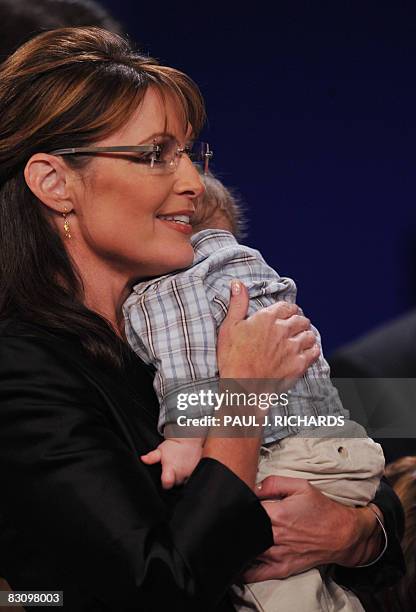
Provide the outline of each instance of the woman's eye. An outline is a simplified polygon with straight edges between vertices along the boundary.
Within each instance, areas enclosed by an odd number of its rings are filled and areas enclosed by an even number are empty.
[[[134,155],[133,159],[136,163],[150,165],[155,165],[163,163],[160,151],[150,151],[148,152],[141,152]]]
[[[178,146],[176,141],[170,140],[159,144],[160,150],[160,161],[167,163],[171,163],[175,156],[176,151]]]
[[[144,164],[152,166],[159,166],[165,164],[171,164],[178,146],[175,141],[167,140],[169,141],[155,143],[158,149],[146,152],[139,152],[135,154],[134,159],[136,163]]]

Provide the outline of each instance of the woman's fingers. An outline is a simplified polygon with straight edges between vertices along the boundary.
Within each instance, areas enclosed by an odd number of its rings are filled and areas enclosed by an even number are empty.
[[[258,558],[259,563],[248,569],[244,576],[245,582],[256,582],[273,579],[283,579],[295,574],[305,571],[314,567],[312,558],[308,554],[308,552],[293,555],[290,547],[283,545],[278,545],[270,548]]]
[[[360,513],[367,509],[347,507],[328,498],[306,480],[279,476],[270,476],[263,481],[256,493],[263,499],[277,499],[278,501],[262,501],[263,507],[271,519],[275,547],[272,547],[261,556],[261,560],[270,564],[277,564],[275,578],[282,577],[282,568],[281,564],[284,552],[284,564],[283,575],[290,575],[319,565],[342,562],[344,565],[346,557],[352,566],[357,558],[359,564],[367,552],[361,544],[362,534],[360,530]]]
[[[305,331],[301,331],[294,335],[290,335],[290,341],[289,345],[291,349],[295,353],[300,353],[303,351],[313,347],[316,342],[316,338],[314,334],[310,329]]]
[[[246,287],[240,280],[234,280],[231,282],[230,293],[230,300],[227,314],[220,329],[224,327],[231,326],[242,320],[244,320],[247,314],[249,302],[249,295]]]
[[[316,343],[316,338],[314,333],[310,330],[304,331],[298,334],[292,339],[298,343],[300,351],[304,351],[313,347]]]
[[[306,566],[309,570],[313,565],[308,566],[307,554],[303,555],[293,556],[290,549],[283,545],[281,546],[273,546],[255,560],[257,562],[244,573],[244,581],[252,583],[274,579],[283,579],[289,576],[306,570]]]
[[[300,494],[304,492],[308,484],[306,480],[302,479],[282,476],[267,476],[256,488],[256,493],[259,498],[264,500],[269,499],[282,499],[290,495]]]
[[[241,281],[233,280],[230,287],[230,300],[227,314],[219,328],[217,340],[217,358],[220,373],[223,377],[228,363],[231,364],[231,372],[234,368],[232,366],[233,362],[237,361],[233,356],[233,351],[234,345],[233,338],[238,323],[241,323],[246,318],[248,310],[249,300],[248,292],[246,287]],[[236,372],[238,372],[238,364],[236,364]],[[233,374],[227,375],[233,378]]]
[[[312,347],[303,351],[303,356],[305,360],[306,366],[305,371],[311,365],[318,359],[321,352],[321,348],[320,348],[319,344],[315,343]]]
[[[273,579],[278,579],[278,568],[276,564],[271,565],[267,563],[262,562],[253,566],[244,573],[244,582],[251,583],[260,582]]]
[[[310,320],[304,317],[296,304],[282,301],[262,309],[246,319],[249,301],[248,291],[241,281],[233,281],[228,313],[219,329],[217,348],[217,356],[220,375],[223,378],[248,379],[269,379],[280,380],[282,389],[290,388],[293,384],[319,356],[319,349],[315,346],[316,340],[312,330]]]
[[[275,304],[264,308],[263,310],[272,314],[277,318],[283,320],[288,319],[293,316],[299,314],[300,310],[296,304],[284,301],[280,301]]]
[[[295,314],[285,321],[288,328],[288,336],[296,336],[303,332],[310,330],[311,323],[309,319],[299,314]]]

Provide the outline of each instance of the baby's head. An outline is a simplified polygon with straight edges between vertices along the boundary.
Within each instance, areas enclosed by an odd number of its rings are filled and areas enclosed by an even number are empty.
[[[246,221],[245,219],[243,206],[236,196],[217,179],[211,174],[200,176],[205,186],[205,193],[195,201],[196,211],[192,218],[193,233],[206,229],[222,229],[230,231],[239,241],[245,234]]]

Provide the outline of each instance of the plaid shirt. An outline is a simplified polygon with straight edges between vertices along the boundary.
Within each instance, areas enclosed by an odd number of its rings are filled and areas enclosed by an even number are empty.
[[[294,302],[296,298],[296,285],[292,279],[281,277],[266,263],[258,251],[239,244],[229,231],[208,229],[197,233],[191,239],[195,254],[193,265],[186,269],[137,284],[123,307],[128,341],[133,349],[144,362],[153,365],[157,371],[153,385],[160,401],[159,429],[162,434],[165,425],[176,421],[178,414],[176,404],[177,394],[200,388],[207,388],[218,380],[218,370],[216,356],[217,330],[227,313],[231,280],[239,278],[246,286],[250,295],[249,315],[280,300]],[[291,389],[288,406],[271,407],[270,415],[328,416],[348,416],[341,403],[337,392],[330,382],[328,364],[322,356]],[[299,432],[299,428],[270,425],[264,429],[264,441],[268,443]],[[211,409],[200,405],[193,409],[192,417],[211,413]],[[320,345],[320,334],[314,329],[317,340]]]

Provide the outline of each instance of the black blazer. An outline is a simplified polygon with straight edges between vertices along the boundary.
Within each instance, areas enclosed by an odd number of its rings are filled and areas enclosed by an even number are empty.
[[[0,324],[0,572],[15,590],[64,590],[64,611],[180,611],[229,610],[227,588],[249,561],[272,544],[271,523],[254,493],[220,462],[203,459],[184,488],[166,493],[160,488],[160,466],[145,466],[138,457],[155,447],[160,440],[156,432],[158,405],[152,386],[152,372],[130,352],[126,350],[127,366],[121,371],[100,368],[77,343],[32,325],[8,321]],[[342,570],[344,581],[351,584],[372,584],[377,580],[388,581],[402,571],[397,535],[401,528],[400,508],[388,487],[376,500],[385,514],[390,536],[389,551],[380,562],[368,569]]]

